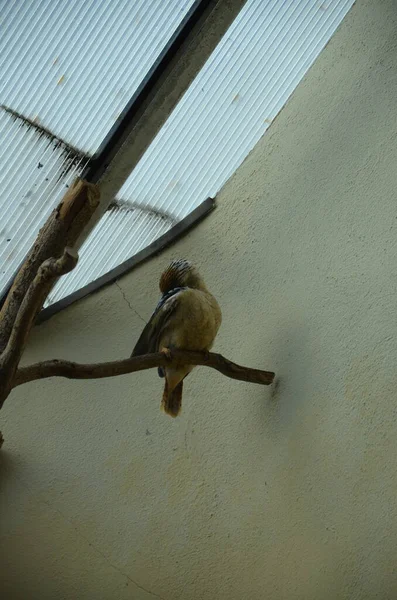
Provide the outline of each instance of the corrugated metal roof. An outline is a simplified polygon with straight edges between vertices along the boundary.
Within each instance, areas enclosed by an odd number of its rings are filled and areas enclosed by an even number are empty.
[[[52,303],[102,275],[133,255],[170,228],[173,221],[182,219],[207,197],[215,195],[261,137],[334,32],[354,2],[349,0],[248,0],[246,5],[169,118],[119,193],[119,198],[145,209],[146,213],[123,215],[117,211],[106,214],[81,248],[81,259],[77,269],[62,279],[52,291],[47,303]],[[168,214],[169,220],[160,221],[155,214],[159,211]],[[121,222],[124,218],[128,225],[122,229]]]
[[[12,114],[0,110],[0,139],[5,141],[1,148],[0,163],[0,212],[1,216],[0,237],[0,291],[6,286],[29,250],[39,230],[53,209],[61,200],[66,190],[76,175],[82,171],[87,161],[85,157],[55,138],[51,138],[37,130],[34,125],[24,121]]]
[[[194,0],[67,0],[31,0],[27,2],[12,0],[1,3],[0,42],[0,205],[1,216],[0,237],[0,290],[4,289],[33,242],[38,230],[76,175],[81,173],[89,157],[95,152],[194,3]]]
[[[95,235],[91,236],[89,241],[85,242],[80,250],[80,257],[89,257],[90,271],[97,273],[106,273],[129,257],[134,255],[165,233],[174,224],[172,220],[162,215],[138,208],[123,209],[118,207],[114,207],[105,213],[95,230]],[[49,295],[44,306],[48,306],[60,298],[68,295],[92,281],[90,274],[86,269],[76,269],[73,278],[60,280]],[[119,241],[108,254],[102,250],[109,247],[109,234],[111,230],[113,239]],[[130,235],[134,231],[139,231],[140,235],[136,239]],[[61,285],[61,293],[58,292]]]
[[[193,3],[193,0],[72,0],[5,1],[2,8],[0,45],[1,103],[30,118],[37,120],[68,143],[89,154],[94,153],[154,63]]]

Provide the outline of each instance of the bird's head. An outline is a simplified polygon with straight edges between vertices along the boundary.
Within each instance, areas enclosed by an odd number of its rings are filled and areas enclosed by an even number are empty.
[[[176,260],[173,260],[170,264],[164,271],[161,276],[159,285],[160,290],[163,294],[177,287],[187,287],[206,291],[206,287],[203,280],[194,266],[188,261],[184,259],[180,259]]]

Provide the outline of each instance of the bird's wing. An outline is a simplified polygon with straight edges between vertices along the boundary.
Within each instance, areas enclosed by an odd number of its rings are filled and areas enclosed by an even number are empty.
[[[170,317],[178,307],[180,301],[179,296],[186,288],[176,288],[163,295],[149,321],[144,328],[135,346],[131,356],[136,356],[159,351],[158,350],[158,346],[159,338]]]

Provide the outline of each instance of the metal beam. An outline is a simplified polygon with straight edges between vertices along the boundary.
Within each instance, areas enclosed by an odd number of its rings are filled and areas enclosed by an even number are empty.
[[[154,138],[234,20],[247,0],[203,0],[195,3],[167,48],[121,116],[119,121],[111,131],[96,156],[91,160],[83,177],[92,182],[99,184],[101,193],[101,205],[78,241],[78,247],[83,242],[109,206]]]

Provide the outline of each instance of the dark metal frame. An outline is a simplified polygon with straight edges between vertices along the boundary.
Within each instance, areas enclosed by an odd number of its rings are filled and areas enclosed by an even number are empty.
[[[95,155],[90,160],[81,177],[92,183],[97,183],[105,172],[111,161],[128,136],[136,119],[167,68],[178,53],[191,32],[212,6],[217,4],[216,0],[197,0],[191,8],[151,68],[107,135]]]
[[[148,246],[107,273],[44,309],[39,313],[36,323],[40,323],[48,319],[61,310],[81,299],[116,281],[123,275],[150,258],[154,256],[183,236],[194,226],[206,216],[213,211],[216,205],[214,199],[208,198],[195,209],[190,214],[175,225],[167,232],[154,241]]]

